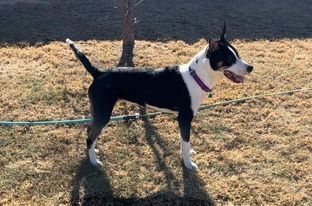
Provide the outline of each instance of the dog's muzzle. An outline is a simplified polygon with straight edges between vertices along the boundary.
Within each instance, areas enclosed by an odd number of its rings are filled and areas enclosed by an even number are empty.
[[[223,72],[226,77],[232,81],[236,83],[243,83],[244,81],[244,77],[239,75],[237,75],[234,73],[228,70],[224,70]]]
[[[249,65],[247,68],[247,72],[250,73],[253,71],[253,66]]]
[[[235,74],[234,72],[228,70],[224,70],[223,72],[226,77],[235,83],[243,83],[244,81],[244,76]],[[249,65],[246,69],[249,75],[252,72],[253,68],[253,66]]]

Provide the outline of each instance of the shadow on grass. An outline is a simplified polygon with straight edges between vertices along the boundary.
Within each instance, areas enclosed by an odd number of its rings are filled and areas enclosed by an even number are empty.
[[[208,39],[218,37],[223,21],[228,23],[228,37],[234,39],[269,39],[292,38],[311,38],[311,28],[312,22],[310,1],[306,0],[297,2],[291,0],[277,1],[264,0],[259,4],[257,0],[245,1],[232,1],[222,0],[216,1],[208,0],[198,0],[188,1],[174,0],[168,1],[162,0],[158,1],[144,0],[135,9],[135,16],[138,21],[135,31],[135,39],[140,40],[157,41],[180,40],[191,44],[202,38]],[[27,44],[48,43],[52,41],[63,41],[69,37],[74,40],[87,40],[91,39],[104,40],[121,40],[121,19],[117,9],[116,1],[106,0],[77,0],[73,1],[51,0],[0,0],[0,44],[29,43]]]
[[[166,144],[158,133],[156,128],[150,123],[148,119],[144,119],[144,127],[146,132],[145,136],[148,143],[150,147],[151,147],[156,158],[156,163],[159,168],[164,171],[165,176],[167,185],[168,195],[164,194],[162,198],[168,200],[168,197],[173,195],[175,199],[171,199],[172,202],[165,202],[167,203],[189,205],[214,205],[214,202],[208,193],[205,189],[205,186],[203,182],[194,171],[191,171],[184,167],[182,160],[181,164],[183,171],[183,195],[182,197],[174,193],[179,190],[178,189],[179,186],[178,181],[172,172],[168,167],[165,162],[163,157],[161,157],[160,152],[157,148],[156,143],[166,155],[171,152],[167,147]]]
[[[104,170],[93,166],[89,160],[87,156],[86,158],[82,159],[78,166],[77,171],[74,178],[72,182],[71,201],[71,205],[102,205],[113,201],[113,197],[112,188],[109,179]]]
[[[166,145],[166,143],[160,136],[156,128],[152,125],[148,119],[144,119],[145,137],[148,144],[151,148],[155,156],[157,169],[164,172],[166,184],[167,188],[149,196],[142,198],[137,197],[129,198],[125,198],[114,196],[112,187],[110,183],[110,177],[106,174],[105,163],[102,168],[98,168],[91,165],[88,156],[80,161],[75,175],[72,181],[71,200],[71,205],[86,205],[84,206],[93,205],[214,205],[214,202],[208,193],[205,189],[205,185],[195,172],[189,170],[184,167],[182,161],[181,162],[183,173],[183,183],[181,182],[167,165],[165,161],[164,156],[171,154],[172,152]],[[179,195],[182,183],[183,185],[183,194]]]

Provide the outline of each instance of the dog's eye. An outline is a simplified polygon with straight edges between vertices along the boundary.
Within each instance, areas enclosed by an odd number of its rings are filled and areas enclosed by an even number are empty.
[[[223,66],[223,61],[219,61],[217,65],[218,67],[219,68]]]

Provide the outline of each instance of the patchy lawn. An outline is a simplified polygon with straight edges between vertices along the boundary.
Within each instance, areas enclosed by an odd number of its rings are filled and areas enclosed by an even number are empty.
[[[194,119],[192,131],[192,144],[197,153],[192,159],[199,165],[199,171],[195,173],[187,171],[181,164],[177,123],[174,116],[164,115],[144,121],[140,120],[124,124],[113,122],[108,125],[98,143],[99,158],[104,164],[102,169],[93,168],[85,158],[85,146],[86,130],[85,126],[70,126],[0,127],[0,205],[41,205],[84,204],[88,205],[109,203],[141,205],[187,204],[192,205],[201,205],[210,203],[230,205],[242,204],[247,205],[263,204],[276,205],[312,205],[312,141],[311,137],[312,125],[312,92],[305,92],[257,99],[240,104],[217,107],[203,111]],[[54,42],[46,45],[28,47],[6,46],[0,47],[0,120],[28,120],[73,119],[89,117],[89,106],[86,93],[91,78],[64,43]],[[248,77],[243,85],[236,85],[224,80],[215,87],[213,97],[205,101],[210,103],[264,93],[282,91],[297,88],[312,88],[312,39],[283,39],[275,41],[260,40],[251,42],[239,40],[233,42],[244,59],[255,66],[253,74]],[[203,40],[192,45],[180,41],[158,42],[138,41],[136,44],[134,62],[139,67],[158,67],[186,62],[207,43]],[[79,47],[87,54],[95,65],[106,68],[116,65],[120,54],[121,42],[115,41],[88,41],[78,43]],[[138,107],[118,104],[114,111],[114,115],[138,112]]]

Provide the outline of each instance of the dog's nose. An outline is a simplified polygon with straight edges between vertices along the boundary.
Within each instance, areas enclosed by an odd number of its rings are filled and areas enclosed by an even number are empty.
[[[247,70],[250,74],[252,72],[253,68],[254,67],[249,65],[247,68]]]

